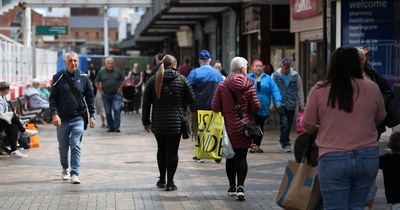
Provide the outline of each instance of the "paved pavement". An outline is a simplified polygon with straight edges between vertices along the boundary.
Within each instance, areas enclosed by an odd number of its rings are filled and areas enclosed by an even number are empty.
[[[0,156],[0,209],[171,209],[281,209],[274,203],[287,160],[293,159],[293,153],[281,153],[278,146],[278,137],[279,131],[277,126],[267,126],[266,134],[262,144],[265,154],[248,154],[249,171],[245,186],[247,201],[239,202],[226,194],[228,183],[224,170],[225,160],[218,164],[211,160],[200,163],[192,161],[193,151],[193,142],[182,139],[179,152],[179,164],[175,179],[178,191],[166,192],[155,187],[158,174],[156,159],[156,143],[153,135],[143,132],[139,115],[133,114],[123,114],[121,133],[108,133],[102,128],[89,129],[85,134],[82,145],[81,172],[80,176],[82,184],[74,185],[62,180],[60,176],[61,168],[59,161],[55,128],[50,125],[39,125],[41,144],[39,148],[22,151],[30,156],[26,159],[11,159],[7,156]],[[384,197],[382,176],[380,172],[377,183],[379,188],[375,209],[387,209]]]

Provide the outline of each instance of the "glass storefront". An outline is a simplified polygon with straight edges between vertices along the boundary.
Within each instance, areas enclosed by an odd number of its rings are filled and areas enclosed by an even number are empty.
[[[301,69],[300,72],[303,80],[303,84],[304,92],[306,96],[309,91],[314,85],[317,82],[324,79],[326,74],[326,68],[323,61],[323,56],[324,52],[322,39],[318,41],[309,41],[300,43],[300,51],[301,55],[300,62]]]
[[[271,64],[274,68],[276,71],[279,67],[280,69],[281,61],[282,59],[286,57],[292,60],[292,68],[297,71],[298,71],[298,69],[295,60],[295,50],[293,46],[288,46],[274,45],[272,46],[271,47]]]

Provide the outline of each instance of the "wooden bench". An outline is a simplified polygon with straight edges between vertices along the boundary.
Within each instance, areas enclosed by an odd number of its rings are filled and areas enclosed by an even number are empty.
[[[29,101],[27,97],[25,96],[20,96],[22,97],[18,97],[17,99],[21,108],[21,114],[26,115],[35,115],[35,117],[31,120],[38,120],[43,124],[47,124],[43,118],[43,116],[42,115],[45,110],[43,109],[33,109],[33,110],[29,108]]]
[[[24,113],[22,110],[22,108],[18,99],[14,99],[14,100],[9,101],[10,109],[11,107],[12,111],[18,115],[19,119],[25,123],[25,122],[32,121],[35,119],[36,115],[36,113],[30,113],[32,114]]]

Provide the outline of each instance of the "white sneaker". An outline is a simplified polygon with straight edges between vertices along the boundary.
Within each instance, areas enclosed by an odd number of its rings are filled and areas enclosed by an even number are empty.
[[[291,145],[287,145],[284,147],[283,148],[282,150],[284,151],[282,152],[289,153],[291,152]]]
[[[16,151],[11,152],[11,157],[14,158],[26,158],[29,156],[27,155],[22,153],[18,150],[14,150]]]
[[[243,186],[239,186],[237,187],[236,196],[238,201],[242,201],[246,200],[245,194],[244,191]]]
[[[68,169],[63,169],[62,172],[62,180],[68,180],[70,177],[69,169],[67,168]]]
[[[21,133],[21,137],[29,137],[34,136],[38,134],[38,131],[37,130],[33,130],[25,129],[25,132],[23,133]]]
[[[71,177],[71,184],[80,184],[80,181],[78,176],[74,175]]]

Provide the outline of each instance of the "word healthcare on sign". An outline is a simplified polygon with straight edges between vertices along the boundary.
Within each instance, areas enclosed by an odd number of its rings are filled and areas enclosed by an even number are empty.
[[[200,159],[222,159],[222,145],[223,119],[221,112],[216,112],[205,110],[197,110],[198,120],[198,132],[196,137],[195,150],[195,156]]]

